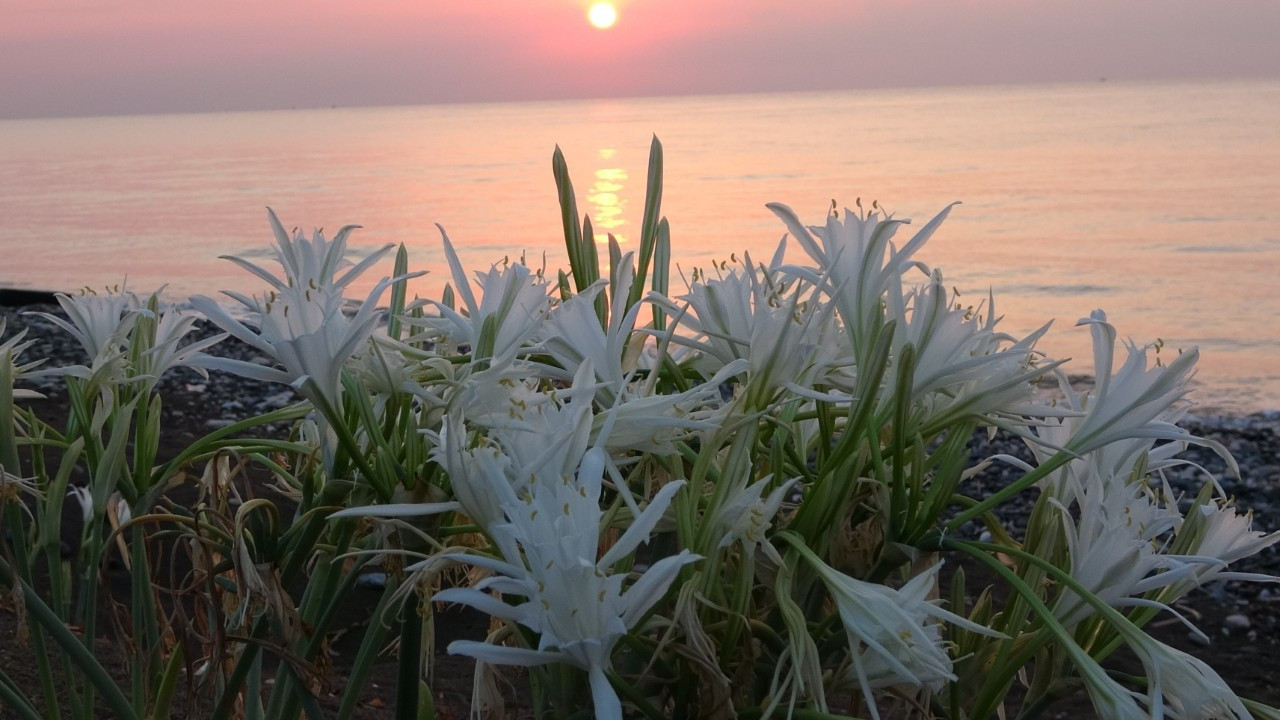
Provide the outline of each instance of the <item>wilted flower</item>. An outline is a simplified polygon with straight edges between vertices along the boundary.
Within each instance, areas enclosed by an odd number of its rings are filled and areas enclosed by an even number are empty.
[[[0,510],[9,502],[15,502],[30,516],[31,510],[22,500],[21,496],[26,495],[38,499],[42,499],[43,495],[36,483],[34,478],[24,478],[13,474],[0,465]]]

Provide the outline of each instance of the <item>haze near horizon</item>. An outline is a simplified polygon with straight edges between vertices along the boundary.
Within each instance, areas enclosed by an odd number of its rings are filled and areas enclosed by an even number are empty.
[[[0,117],[12,118],[532,100],[900,87],[1077,82],[1280,78],[1280,56],[1271,45],[1280,23],[1280,3],[1257,0],[1134,0],[1120,4],[1103,0],[900,0],[889,2],[834,0],[788,3],[771,0],[614,0],[615,18],[606,24],[587,19],[594,0],[490,0],[473,3],[396,0],[358,6],[336,0],[283,0],[271,4],[239,0],[193,5],[143,0],[55,0],[39,3],[0,0]]]

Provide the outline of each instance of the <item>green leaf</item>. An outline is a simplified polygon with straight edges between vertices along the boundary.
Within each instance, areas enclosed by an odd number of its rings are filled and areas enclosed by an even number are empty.
[[[665,217],[660,220],[657,230],[652,270],[651,287],[653,291],[664,297],[669,295],[671,249],[670,226]],[[654,304],[653,309],[653,327],[659,331],[666,330],[666,312]],[[632,287],[643,286],[643,281],[637,281],[637,285]]]
[[[628,297],[628,309],[640,301],[654,251],[661,214],[661,204],[663,184],[663,156],[662,145],[655,134],[651,142],[644,215],[641,233],[640,246],[637,262],[636,280]]]
[[[401,317],[404,311],[406,303],[408,278],[404,277],[408,272],[408,252],[406,247],[402,242],[396,254],[393,276],[402,278],[392,284],[389,310],[388,335],[397,340],[401,339],[402,328]]]
[[[578,221],[578,213],[575,197],[566,162],[561,150],[557,144],[553,154],[553,172],[557,187],[564,236],[571,270],[577,291],[581,292],[591,283],[586,280],[586,258],[581,257],[582,236]]]

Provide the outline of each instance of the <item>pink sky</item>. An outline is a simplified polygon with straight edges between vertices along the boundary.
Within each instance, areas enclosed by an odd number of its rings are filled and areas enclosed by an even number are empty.
[[[1280,1],[1253,0],[618,0],[619,21],[611,31],[594,30],[585,22],[586,0],[224,0],[0,0],[0,117],[18,117],[490,101],[876,87],[1126,80],[1280,78],[1280,54],[1272,45],[1280,24]]]

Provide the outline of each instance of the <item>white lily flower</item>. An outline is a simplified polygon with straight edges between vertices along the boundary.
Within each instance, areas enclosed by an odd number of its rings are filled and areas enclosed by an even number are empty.
[[[1227,572],[1229,564],[1255,554],[1280,542],[1280,530],[1269,533],[1252,530],[1252,510],[1242,514],[1231,502],[1211,499],[1208,503],[1195,506],[1188,514],[1186,521],[1178,530],[1179,540],[1184,536],[1191,538],[1192,542],[1185,560],[1192,564],[1193,578],[1180,580],[1173,588],[1180,595],[1212,579],[1242,579],[1279,582],[1277,577]]]
[[[1061,361],[1037,368],[1033,362],[1035,344],[1049,329],[1048,323],[1019,341],[995,329],[1000,318],[994,317],[994,299],[990,297],[985,320],[979,309],[950,306],[940,272],[935,269],[929,282],[904,296],[900,289],[900,278],[890,277],[887,301],[889,316],[897,321],[894,342],[894,355],[900,358],[909,344],[914,350],[911,394],[914,401],[921,404],[935,423],[945,424],[955,416],[1024,415],[1045,416],[1053,413],[1049,409],[1032,405],[1032,384],[1039,376],[1057,366]]]
[[[92,520],[95,509],[92,489],[86,486],[71,485],[67,489],[66,494],[75,499],[82,512],[82,521],[87,524]],[[105,509],[114,509],[115,514],[114,525],[118,527],[129,522],[132,517],[131,510],[118,491],[107,498]]]
[[[194,364],[196,358],[205,350],[226,338],[229,334],[223,333],[182,345],[183,339],[196,330],[197,317],[174,308],[157,313],[153,341],[139,357],[134,370],[138,375],[148,377],[153,383],[172,368],[182,366],[191,368],[203,376],[207,375],[204,368]]]
[[[17,359],[20,354],[34,344],[34,340],[24,340],[28,330],[24,329],[0,344],[0,363],[7,367],[10,383],[15,382],[30,371],[43,363],[44,359],[26,363],[19,363]],[[36,399],[46,397],[41,393],[28,389],[12,388],[13,399]],[[4,334],[7,322],[5,318],[0,317],[0,337]]]
[[[551,399],[539,389],[541,367],[532,362],[515,358],[508,358],[485,367],[475,365],[459,366],[446,402],[449,408],[465,412],[468,423],[489,428],[522,422],[531,409]]]
[[[724,548],[740,541],[749,553],[759,546],[765,546],[767,552],[772,549],[766,536],[787,494],[800,478],[796,477],[782,483],[762,498],[762,494],[772,482],[772,476],[768,476],[752,484],[744,486],[732,492],[716,510],[715,516],[706,520],[716,525],[716,531],[721,537],[717,547]]]
[[[587,452],[575,476],[534,478],[518,499],[504,503],[506,522],[488,527],[491,535],[504,536],[519,544],[521,552],[498,540],[506,561],[491,561],[471,556],[456,557],[458,561],[479,565],[504,573],[473,588],[452,588],[436,594],[434,600],[467,604],[493,616],[518,622],[539,635],[539,646],[533,650],[499,647],[472,641],[456,641],[449,646],[450,653],[467,655],[488,663],[531,665],[553,662],[567,662],[588,672],[596,718],[621,718],[621,705],[606,676],[614,646],[664,595],[683,565],[699,559],[687,551],[657,561],[625,590],[626,575],[610,574],[611,567],[646,541],[682,483],[671,483],[663,487],[608,551],[600,553],[603,513],[599,506],[605,455],[602,448]],[[487,590],[528,598],[526,602],[514,606],[493,597]]]
[[[416,353],[413,348],[384,334],[375,333],[370,336],[372,341],[364,346],[364,351],[356,356],[353,369],[364,381],[367,388],[382,399],[404,391],[414,384],[412,371],[419,364],[409,356]]]
[[[690,309],[682,318],[683,324],[696,333],[695,337],[673,336],[670,341],[699,352],[703,365],[718,373],[738,362],[745,361],[748,380],[754,396],[767,403],[778,390],[785,387],[802,394],[812,394],[812,385],[828,381],[832,369],[852,365],[852,359],[841,356],[845,343],[832,341],[839,331],[830,306],[822,304],[816,296],[803,298],[800,288],[793,288],[788,296],[779,296],[775,284],[761,277],[747,256],[742,273],[737,269],[720,278],[693,283],[688,294],[681,296]]]
[[[542,480],[558,480],[574,473],[590,445],[592,423],[591,400],[593,388],[591,363],[584,363],[570,387],[550,393],[528,392],[522,383],[508,389],[512,392],[511,404],[505,416],[494,415],[488,424],[488,439],[499,446],[511,460],[522,485]]]
[[[1076,520],[1060,505],[1071,565],[1071,576],[1095,596],[1112,606],[1124,605],[1129,598],[1177,582],[1191,570],[1161,552],[1160,538],[1173,529],[1182,518],[1176,510],[1160,506],[1141,485],[1108,484],[1097,479],[1078,496],[1079,508]],[[1064,589],[1053,610],[1064,626],[1071,627],[1092,614],[1095,609],[1070,589]]]
[[[268,207],[268,218],[277,243],[276,258],[284,272],[284,277],[280,278],[258,265],[237,256],[222,256],[267,282],[278,292],[295,289],[331,287],[341,291],[395,246],[389,243],[376,250],[354,265],[346,258],[347,238],[350,232],[360,226],[350,225],[343,227],[331,242],[317,229],[310,240],[298,229],[291,238],[273,211]],[[255,304],[254,300],[243,295],[228,293],[252,309]],[[337,272],[348,268],[340,277]]]
[[[91,364],[108,357],[119,351],[142,310],[137,296],[127,291],[99,294],[89,291],[73,296],[61,293],[55,294],[55,298],[67,316],[68,321],[50,313],[36,312],[29,313],[50,321],[76,338],[88,355]]]
[[[392,283],[421,273],[380,280],[351,318],[344,313],[344,288],[393,247],[390,243],[338,276],[339,271],[351,264],[344,258],[347,234],[357,226],[345,226],[331,243],[318,230],[309,241],[299,232],[291,239],[270,209],[269,217],[277,242],[277,258],[285,273],[283,280],[245,259],[225,257],[272,285],[275,290],[258,298],[224,290],[224,294],[239,301],[252,313],[257,333],[231,315],[216,302],[205,296],[193,296],[189,302],[200,312],[233,336],[276,360],[280,367],[268,367],[238,360],[200,355],[193,363],[205,368],[223,370],[262,381],[290,384],[315,403],[340,408],[342,366],[369,340],[380,318],[377,302]]]
[[[379,321],[378,299],[391,283],[391,279],[384,279],[377,284],[353,317],[348,318],[342,311],[343,299],[338,287],[290,288],[273,293],[258,302],[260,327],[256,333],[210,298],[203,296],[191,297],[191,303],[196,309],[229,333],[274,359],[280,366],[269,367],[246,361],[203,355],[193,361],[202,367],[227,371],[249,378],[292,385],[307,398],[317,402],[323,401],[335,408],[339,407],[341,392],[340,376],[343,365],[369,340]]]
[[[1013,338],[995,330],[997,318],[988,315],[984,323],[976,312],[951,306],[940,271],[934,270],[929,282],[909,292],[910,304],[895,302],[902,293],[889,293],[891,313],[898,322],[894,343],[896,355],[909,343],[915,348],[915,369],[911,391],[914,397],[937,391],[949,386],[984,377],[984,366],[996,359],[1001,344]],[[1019,354],[1025,359],[1031,348],[1019,348]],[[891,278],[891,283],[899,282],[899,278]]]
[[[1206,505],[1198,508],[1203,521],[1202,534],[1196,546],[1196,555],[1215,557],[1226,564],[1257,553],[1280,541],[1280,530],[1266,534],[1252,529],[1252,510],[1242,514],[1230,503],[1216,503],[1212,506]]]
[[[559,483],[576,473],[588,448],[592,427],[589,401],[562,405],[540,393],[526,393],[519,405],[513,405],[509,417],[486,416],[492,421],[481,444],[473,446],[464,417],[465,405],[445,416],[440,433],[425,432],[435,443],[430,455],[448,474],[453,491],[463,511],[502,545],[506,535],[493,530],[504,522],[507,507],[516,505],[518,497],[527,496],[534,483]],[[512,556],[512,546],[506,546],[503,555]],[[574,397],[574,389],[570,388],[566,396]]]
[[[1144,666],[1148,683],[1146,702],[1151,717],[1156,718],[1168,716],[1177,720],[1244,720],[1253,718],[1235,693],[1215,670],[1197,658],[1160,642],[1131,624],[1121,624],[1116,627]]]
[[[1187,394],[1199,351],[1193,348],[1181,354],[1166,366],[1147,369],[1147,350],[1127,342],[1128,354],[1124,363],[1113,377],[1111,373],[1116,335],[1114,327],[1106,322],[1106,314],[1097,309],[1090,317],[1079,322],[1091,326],[1094,344],[1094,360],[1097,385],[1087,407],[1087,414],[1079,423],[1066,447],[1076,453],[1083,454],[1123,439],[1138,438],[1186,439],[1188,434],[1172,424],[1181,411],[1177,404]]]
[[[614,645],[661,599],[683,565],[698,559],[686,551],[658,561],[627,587],[627,574],[611,574],[612,567],[648,540],[682,482],[666,484],[632,519],[625,532],[602,554],[600,547],[604,515],[599,503],[608,457],[602,446],[586,449],[592,425],[591,403],[585,399],[595,373],[587,360],[566,393],[571,402],[549,401],[533,404],[519,421],[490,429],[487,445],[468,449],[461,412],[451,413],[438,437],[433,457],[446,469],[459,504],[491,537],[502,557],[463,555],[452,559],[499,573],[470,588],[451,588],[436,594],[434,600],[466,604],[499,618],[514,621],[539,634],[536,650],[502,647],[461,640],[450,645],[450,652],[470,656],[487,663],[530,665],[564,661],[588,672],[597,717],[621,718],[621,704],[606,678]],[[515,606],[494,597],[490,591],[527,599]]]
[[[696,345],[683,338],[672,337],[673,341],[686,343],[700,351],[700,360],[704,363],[714,360],[715,364],[707,374],[711,374],[736,360],[748,358],[755,308],[769,304],[762,299],[759,279],[751,266],[746,264],[744,273],[736,269],[721,277],[691,283],[688,293],[680,298],[689,305],[690,312],[681,317],[681,323],[699,336]],[[679,314],[673,305],[667,312]]]
[[[658,456],[668,456],[678,452],[675,443],[695,432],[713,429],[719,426],[728,408],[720,404],[720,384],[735,372],[732,365],[729,372],[724,372],[708,381],[685,392],[662,395],[634,396],[627,387],[610,410],[613,425],[603,440],[605,449],[612,454],[632,451]]]
[[[440,317],[404,318],[405,323],[427,328],[421,337],[436,340],[444,338],[454,345],[469,345],[473,358],[503,362],[514,357],[532,337],[550,308],[546,282],[521,263],[508,264],[500,272],[496,265],[486,273],[475,273],[481,296],[478,301],[447,233],[441,228],[445,256],[451,270],[455,290],[464,305],[462,313],[436,301],[425,301],[439,309]],[[491,347],[480,348],[486,325],[492,325]]]
[[[938,689],[945,680],[955,680],[950,657],[946,653],[937,621],[944,621],[987,636],[998,637],[1002,635],[928,602],[941,562],[913,578],[899,589],[862,581],[839,572],[810,553],[802,551],[823,581],[835,602],[848,637],[855,675],[869,703],[873,718],[879,716],[870,692],[875,688],[906,684],[921,688]]]
[[[894,280],[916,263],[910,259],[929,239],[954,205],[946,207],[900,249],[893,247],[890,242],[898,227],[908,222],[881,215],[878,208],[870,213],[854,213],[846,208],[843,221],[834,213],[829,213],[825,227],[805,227],[789,207],[774,203],[767,206],[785,223],[791,234],[821,269],[817,273],[800,268],[792,271],[819,285],[830,296],[840,312],[851,338],[855,354],[860,359],[871,351],[873,331],[883,319],[882,298]]]
[[[40,311],[30,313],[47,319],[76,338],[88,355],[89,361],[87,365],[80,364],[40,370],[30,374],[34,376],[69,376],[81,378],[100,393],[107,393],[113,386],[134,381],[144,381],[129,366],[129,337],[140,315],[151,313],[140,306],[139,300],[133,293],[112,291],[102,294],[87,291],[77,296],[57,294],[56,298],[70,321]]]
[[[635,368],[632,355],[639,356],[638,347],[633,345],[633,331],[641,306],[640,302],[628,310],[625,305],[634,274],[631,260],[632,254],[628,252],[614,270],[615,276],[612,281],[600,280],[581,293],[555,306],[536,336],[540,349],[548,354],[564,369],[561,379],[574,375],[584,363],[589,361],[594,371],[600,405],[610,407],[622,391],[629,375]],[[610,286],[616,288],[611,304],[608,327],[603,329],[595,308],[596,298]],[[642,342],[645,336],[634,336]]]
[[[496,445],[485,445],[474,448],[468,448],[468,435],[460,414],[452,413],[445,417],[444,424],[438,434],[427,433],[435,441],[430,457],[448,473],[452,491],[462,510],[479,526],[488,529],[504,522],[504,506],[511,504],[516,492],[524,490],[523,483],[525,476],[515,472],[510,458]]]
[[[204,370],[191,362],[203,350],[221,341],[226,335],[213,336],[179,347],[185,337],[195,330],[196,318],[176,309],[160,310],[159,291],[152,294],[145,305],[132,293],[126,292],[89,293],[73,296],[58,294],[57,299],[70,321],[42,312],[29,313],[47,319],[76,338],[89,356],[89,365],[74,365],[40,371],[39,375],[61,375],[78,377],[105,387],[124,382],[139,382],[150,388],[167,371],[178,366],[189,366],[203,375]],[[144,337],[139,325],[143,317],[154,322],[147,325],[151,329]]]

